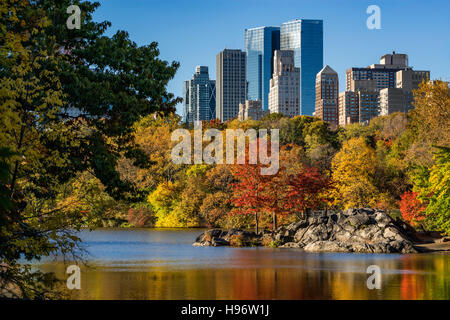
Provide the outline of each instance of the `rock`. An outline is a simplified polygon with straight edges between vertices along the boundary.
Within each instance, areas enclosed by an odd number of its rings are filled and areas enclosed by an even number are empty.
[[[212,246],[229,246],[230,244],[230,242],[223,239],[222,238],[214,237],[211,242]]]
[[[282,248],[302,248],[306,251],[313,252],[344,252],[367,253],[413,253],[417,252],[413,245],[410,235],[414,235],[408,226],[395,221],[383,211],[367,208],[352,208],[342,212],[324,211],[308,212],[306,218],[298,222],[293,223],[287,226],[282,226],[275,232],[264,230],[259,236],[253,232],[234,229],[227,231],[216,229],[207,230],[196,238],[195,246],[251,246],[258,245],[271,246],[275,244]]]
[[[367,224],[368,220],[369,222],[369,217],[365,214],[358,213],[358,214],[353,215],[348,217],[347,220],[353,227],[358,228],[363,225]]]
[[[384,238],[395,238],[398,234],[394,228],[390,227],[389,227],[385,229],[383,235]]]
[[[279,247],[281,248],[301,248],[301,245],[299,243],[295,242],[288,242],[283,245]]]

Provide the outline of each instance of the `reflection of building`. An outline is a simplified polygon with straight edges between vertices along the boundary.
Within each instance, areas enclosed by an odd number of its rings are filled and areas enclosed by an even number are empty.
[[[306,115],[312,115],[315,109],[315,82],[317,73],[323,68],[323,20],[316,20],[302,19],[286,22],[281,25],[280,36],[280,50],[293,50],[295,56],[294,60],[295,67],[299,68],[300,72],[300,113]]]
[[[185,81],[183,85],[183,99],[184,107],[183,118],[186,123],[192,123],[198,121],[206,121],[215,119],[215,80],[209,80],[208,67],[204,66],[197,66],[194,74],[191,80]]]
[[[314,115],[319,118],[332,124],[336,125],[339,123],[338,110],[338,76],[337,72],[327,65],[317,74],[316,79],[316,98],[315,111]]]
[[[378,116],[379,97],[379,93],[375,91],[361,90],[355,91],[346,91],[339,94],[339,125],[344,126],[348,124],[359,122],[367,122],[374,117]]]
[[[280,48],[280,27],[258,27],[245,30],[246,71],[247,82],[248,84],[247,99],[252,100],[258,100],[262,101],[262,108],[267,111],[268,107],[268,98],[270,81],[273,71],[273,53]]]
[[[250,119],[255,120],[259,120],[267,114],[268,114],[268,111],[262,109],[262,106],[261,101],[257,100],[256,101],[246,100],[244,105],[243,103],[239,104],[239,110],[238,119],[241,121],[249,120]]]
[[[240,50],[234,50],[226,49],[216,55],[216,117],[221,121],[226,121],[237,117],[239,110],[239,104],[245,102],[246,98],[246,54]]]
[[[270,113],[280,113],[290,117],[300,115],[300,89],[299,85],[300,79],[300,69],[294,66],[294,51],[290,50],[276,50],[274,54],[274,70],[273,77],[270,82],[269,103],[269,107]]]

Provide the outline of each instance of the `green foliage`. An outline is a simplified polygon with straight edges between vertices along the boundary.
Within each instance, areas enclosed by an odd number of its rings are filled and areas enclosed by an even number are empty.
[[[91,17],[99,4],[86,1],[75,1],[80,7],[83,15],[81,29],[68,30],[66,26],[67,8],[74,1],[32,0],[0,0],[0,118],[1,174],[0,265],[0,296],[27,298],[51,298],[57,283],[51,275],[38,272],[18,261],[38,259],[44,256],[60,255],[75,258],[79,240],[73,233],[83,226],[99,226],[107,215],[118,216],[116,199],[139,200],[142,196],[130,181],[122,179],[117,169],[118,159],[123,157],[140,167],[148,165],[148,159],[133,139],[133,125],[141,117],[158,112],[168,114],[179,100],[166,91],[167,83],[173,78],[179,63],[169,63],[160,59],[156,42],[142,47],[131,41],[125,31],[119,31],[111,37],[104,35],[109,22],[95,23]],[[126,210],[121,209],[123,218],[126,222]]]

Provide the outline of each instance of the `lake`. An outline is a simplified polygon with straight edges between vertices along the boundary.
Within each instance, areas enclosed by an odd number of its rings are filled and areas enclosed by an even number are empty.
[[[193,242],[202,229],[101,229],[93,231],[82,230],[80,234],[86,253],[87,266],[81,266],[81,290],[73,290],[75,299],[450,299],[450,254],[441,253],[423,254],[362,254],[340,253],[307,253],[297,249],[211,247],[192,247]],[[381,268],[381,289],[368,290],[366,268],[374,264]],[[54,271],[60,278],[67,278],[65,271],[66,265],[59,261],[44,261],[38,267],[46,271]]]

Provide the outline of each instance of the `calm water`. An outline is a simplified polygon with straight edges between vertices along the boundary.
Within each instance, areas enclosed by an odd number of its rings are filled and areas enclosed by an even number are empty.
[[[74,298],[89,299],[450,299],[450,254],[419,254],[409,255],[322,253],[306,253],[296,249],[201,247],[193,247],[192,243],[201,230],[115,229],[91,231],[82,231],[80,235],[89,254],[85,256],[90,266],[82,266],[81,281],[81,290],[74,290]],[[370,265],[378,265],[382,271],[381,290],[369,290],[366,285],[367,278],[366,269]],[[45,262],[39,267],[47,271],[54,271],[61,277],[66,277],[64,264],[60,262]]]

